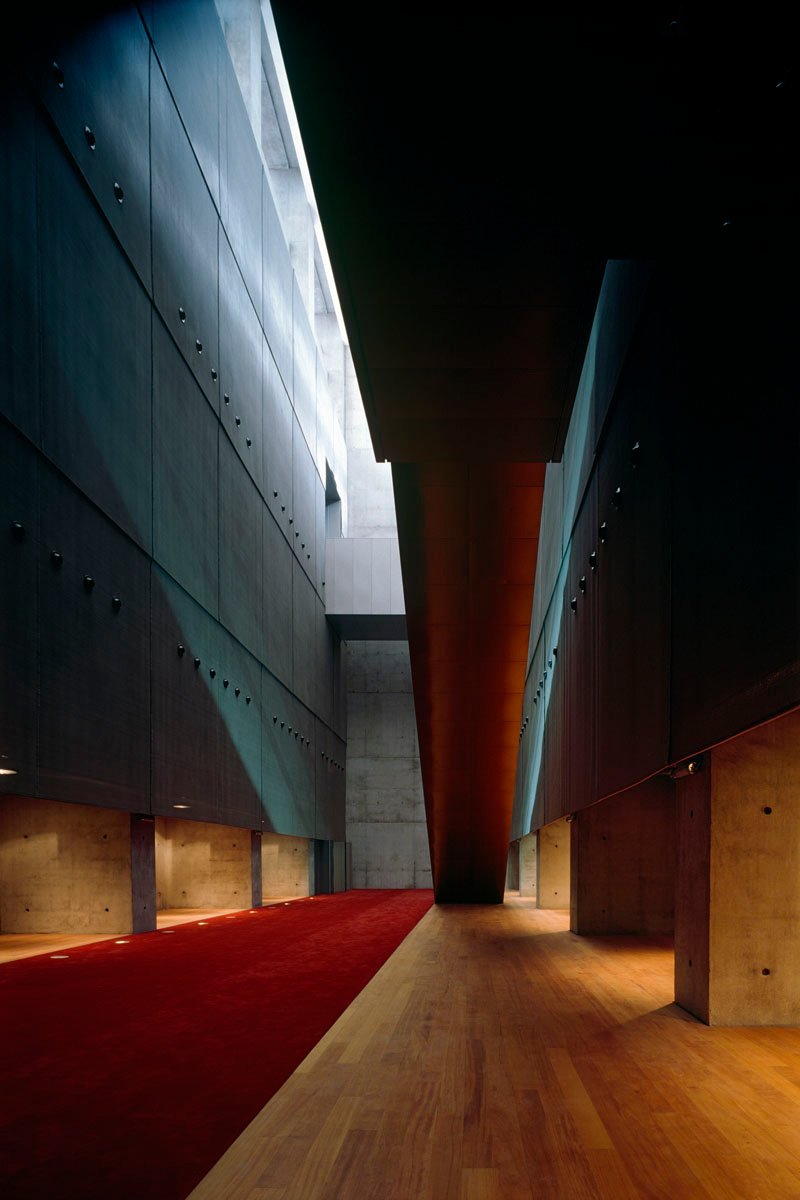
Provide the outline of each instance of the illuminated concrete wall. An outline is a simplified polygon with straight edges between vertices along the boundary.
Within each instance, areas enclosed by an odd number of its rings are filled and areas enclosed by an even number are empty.
[[[0,333],[8,366],[0,383],[0,582],[2,589],[0,716],[3,791],[309,838],[343,838],[346,717],[343,647],[324,615],[327,469],[346,487],[343,400],[335,413],[328,376],[342,392],[346,351],[331,324],[331,296],[300,284],[275,197],[276,185],[249,113],[213,2],[128,7],[76,41],[33,53],[30,72],[3,96],[0,216],[4,275],[15,300]],[[306,203],[313,259],[319,248]]]
[[[265,899],[273,897],[301,897],[309,895],[309,840],[265,833],[261,838],[262,894]]]
[[[0,804],[0,933],[104,933],[131,932],[132,923],[130,819],[127,813],[28,797],[6,796]]]
[[[347,840],[352,846],[352,887],[432,887],[432,881],[416,728],[416,722],[407,641],[362,641],[349,643],[348,672],[348,705]]]

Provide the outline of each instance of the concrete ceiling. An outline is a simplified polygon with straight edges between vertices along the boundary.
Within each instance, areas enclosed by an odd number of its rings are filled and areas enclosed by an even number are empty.
[[[560,456],[604,264],[608,258],[703,254],[724,237],[758,241],[760,200],[742,180],[753,176],[752,154],[762,154],[765,188],[775,167],[774,144],[789,129],[773,68],[781,32],[761,9],[757,38],[749,23],[644,4],[623,14],[596,4],[469,11],[460,6],[299,5],[277,0],[273,7],[377,457],[393,463],[416,707],[437,899],[501,900],[514,784],[544,464]]]

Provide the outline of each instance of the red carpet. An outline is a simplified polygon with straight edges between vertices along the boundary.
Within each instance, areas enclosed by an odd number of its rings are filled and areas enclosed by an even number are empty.
[[[174,933],[155,932],[131,937],[127,945],[104,942],[67,950],[67,960],[42,956],[0,965],[0,1013],[2,1017],[2,1101],[0,1105],[0,1192],[7,1199],[46,1197],[50,1200],[182,1200],[307,1054],[433,903],[431,891],[363,890],[305,900],[175,928]]]

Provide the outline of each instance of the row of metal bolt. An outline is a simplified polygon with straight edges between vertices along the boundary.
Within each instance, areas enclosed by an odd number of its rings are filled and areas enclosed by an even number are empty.
[[[26,531],[21,522],[13,521],[10,526],[11,534],[14,540],[21,542],[26,538]],[[53,549],[50,553],[50,561],[53,568],[59,571],[63,566],[63,555],[59,552]],[[87,573],[83,578],[84,591],[91,593],[95,586],[95,578]],[[113,594],[111,600],[112,609],[118,613],[122,606],[121,597],[117,594]]]
[[[641,446],[638,439],[631,448],[631,468],[635,470],[641,463]],[[614,491],[611,498],[611,505],[618,512],[622,506],[622,488],[618,486]],[[598,527],[598,537],[601,544],[605,544],[608,536],[608,523],[604,520]],[[593,549],[588,556],[588,562],[591,572],[595,572],[597,568],[597,552]],[[539,682],[536,694],[532,702],[536,705],[543,690],[544,682],[547,678],[546,670]],[[583,594],[587,589],[587,575],[582,575],[578,581],[578,589]],[[578,599],[577,595],[570,598],[570,608],[573,613],[577,613]],[[520,740],[525,732],[530,718],[525,715],[520,731]],[[553,658],[548,660],[548,665],[552,670]],[[553,647],[553,656],[557,656],[557,647]]]
[[[179,658],[183,658],[185,654],[185,646],[182,644],[177,644],[177,654]],[[197,656],[193,656],[193,664],[196,670],[199,670],[201,663],[201,659]],[[216,678],[217,673],[216,668],[212,667],[209,670],[209,676],[212,680]],[[224,677],[222,681],[225,690],[230,686],[230,680]],[[234,693],[237,698],[241,695],[241,691],[240,687],[234,686]],[[245,700],[248,705],[251,703],[252,697],[246,694]]]

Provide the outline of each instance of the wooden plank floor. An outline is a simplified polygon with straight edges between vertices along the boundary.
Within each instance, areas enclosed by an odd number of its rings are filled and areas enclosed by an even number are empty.
[[[502,906],[434,907],[193,1193],[190,1200],[623,1200],[644,1197],[656,1200],[797,1200],[800,1195],[800,1029],[709,1029],[672,1004],[672,953],[668,938],[579,938],[569,933],[567,913],[535,909],[533,900],[515,897]]]

